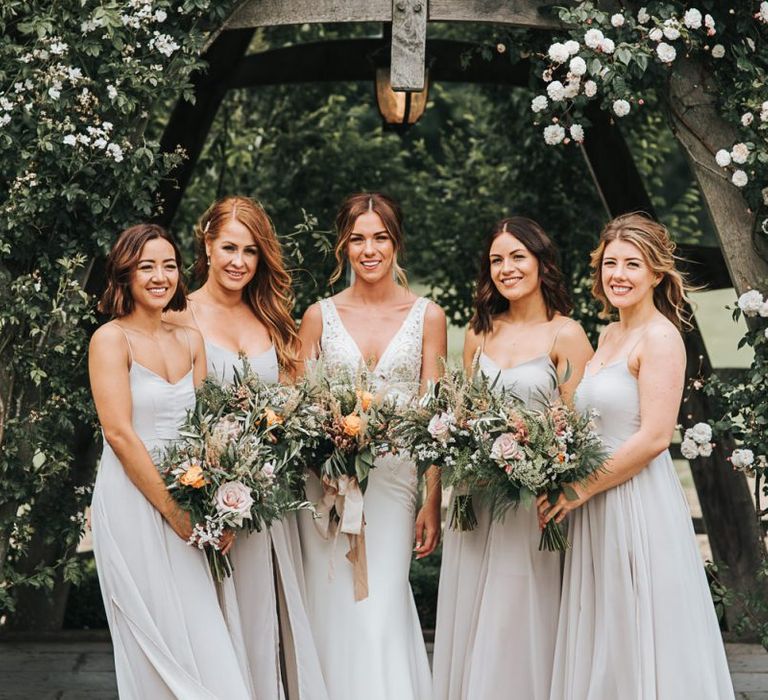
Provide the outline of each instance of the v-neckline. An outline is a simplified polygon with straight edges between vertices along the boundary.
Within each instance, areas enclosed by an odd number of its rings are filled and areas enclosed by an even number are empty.
[[[421,298],[419,296],[413,303],[397,330],[392,336],[385,347],[372,370],[375,374],[379,369],[383,360],[387,355],[395,340],[401,333],[405,327]],[[342,321],[339,311],[332,299],[328,299],[340,327],[346,335],[355,349],[363,364],[367,364],[364,356],[359,345]]]
[[[174,387],[178,386],[182,382],[193,373],[193,366],[181,377],[177,381],[173,382],[170,381],[158,373],[146,366],[132,359],[131,365],[131,369],[136,365],[145,371],[163,382],[169,386]]]

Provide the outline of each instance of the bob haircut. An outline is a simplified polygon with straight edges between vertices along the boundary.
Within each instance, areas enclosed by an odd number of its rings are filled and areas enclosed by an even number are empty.
[[[163,311],[180,311],[186,309],[186,288],[181,276],[182,263],[180,251],[175,241],[165,229],[155,224],[143,223],[130,227],[122,232],[109,253],[106,264],[106,287],[98,303],[97,307],[100,312],[113,318],[121,318],[133,312],[135,303],[130,291],[130,285],[137,268],[143,248],[148,241],[160,238],[167,241],[172,247],[179,272],[179,279],[175,292]]]
[[[520,241],[537,260],[540,286],[550,321],[557,312],[567,317],[572,309],[571,299],[558,263],[558,252],[554,244],[538,223],[528,218],[520,216],[514,216],[500,220],[495,224],[486,240],[482,253],[474,303],[475,311],[470,323],[472,330],[478,335],[491,332],[493,327],[493,316],[508,309],[510,302],[500,294],[491,277],[490,264],[490,251],[494,241],[503,234],[510,234]]]

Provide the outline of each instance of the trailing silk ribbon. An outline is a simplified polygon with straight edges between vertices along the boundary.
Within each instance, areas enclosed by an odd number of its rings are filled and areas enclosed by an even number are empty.
[[[317,516],[314,522],[324,539],[337,536],[339,532],[347,535],[350,548],[346,555],[353,567],[353,580],[355,601],[361,601],[368,597],[367,561],[365,539],[365,523],[363,509],[363,495],[356,477],[344,475],[334,480],[327,476],[322,476],[323,495],[316,505]],[[330,517],[334,507],[339,519],[338,523]]]

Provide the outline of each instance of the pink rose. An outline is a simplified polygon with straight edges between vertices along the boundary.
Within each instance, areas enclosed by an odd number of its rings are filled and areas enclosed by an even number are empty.
[[[490,454],[492,459],[502,465],[506,464],[514,460],[518,460],[523,459],[524,454],[514,434],[510,433],[505,433],[496,438],[492,446]]]
[[[433,438],[442,442],[446,442],[450,434],[451,427],[454,423],[454,419],[451,414],[442,412],[433,416],[428,425],[427,430]]]
[[[249,488],[239,481],[233,481],[222,484],[217,490],[214,498],[217,511],[221,515],[226,517],[229,523],[237,527],[242,526],[243,519],[252,517],[250,511],[254,502]]]

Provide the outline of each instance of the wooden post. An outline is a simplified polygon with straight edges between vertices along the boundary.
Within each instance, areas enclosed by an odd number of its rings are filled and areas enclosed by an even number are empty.
[[[419,91],[424,89],[425,75],[425,55],[428,0],[393,0],[392,13],[391,56],[391,81],[392,89],[398,91]]]
[[[761,538],[747,481],[743,473],[734,471],[726,458],[734,447],[731,441],[719,440],[710,458],[693,460],[690,464],[714,560],[729,567],[723,581],[730,587],[744,594],[754,592],[758,586],[755,574],[761,564]],[[604,203],[611,216],[640,209],[654,215],[651,202],[627,145],[611,118],[595,106],[588,114],[592,125],[586,134],[583,151]],[[686,376],[688,386],[700,373],[705,376],[712,374],[712,368],[702,336],[694,318],[694,327],[686,336],[687,365]],[[708,398],[700,392],[688,391],[680,408],[679,421],[686,425],[712,418],[716,413]]]

